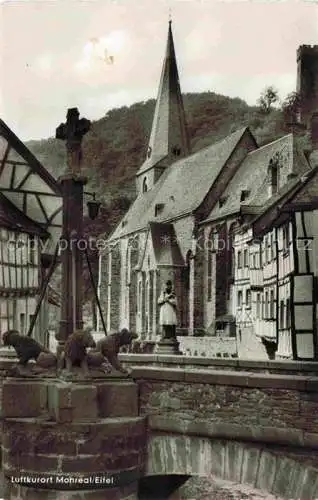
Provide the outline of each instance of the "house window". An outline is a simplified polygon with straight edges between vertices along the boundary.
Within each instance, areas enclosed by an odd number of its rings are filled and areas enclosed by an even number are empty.
[[[259,293],[257,293],[256,302],[256,318],[260,318],[261,314],[261,294]]]
[[[265,292],[264,307],[263,318],[266,319],[268,319],[269,313],[269,296],[268,291]]]
[[[250,308],[251,306],[251,290],[247,289],[249,290],[246,290],[246,308]]]
[[[244,267],[248,267],[249,262],[247,261],[249,260],[248,257],[248,251],[246,248],[244,251]]]
[[[238,291],[237,296],[237,307],[240,308],[242,307],[242,291]]]
[[[146,176],[143,180],[142,191],[144,193],[148,191],[147,179]]]
[[[274,319],[275,317],[275,307],[274,292],[272,289],[270,292],[270,319]]]
[[[290,299],[288,298],[286,302],[286,328],[288,328],[288,330],[291,326],[291,318],[290,303]]]
[[[271,235],[271,246],[272,260],[276,259],[276,238],[273,232]]]
[[[26,331],[25,333],[25,325],[26,327],[25,320],[25,313],[21,313],[20,316],[20,333],[23,335],[25,335]]]
[[[257,262],[256,255],[255,251],[252,255],[252,269],[257,269]]]
[[[267,253],[266,262],[269,263],[271,262],[272,258],[272,236],[273,235],[269,234],[266,239],[266,249]]]
[[[237,258],[238,269],[241,269],[242,267],[242,252],[240,251],[238,251]]]
[[[283,236],[283,253],[288,253],[289,249],[289,225],[285,225],[282,230]]]
[[[284,307],[284,301],[281,300],[280,303],[280,320],[279,325],[280,329],[283,329],[284,327],[284,314],[285,316]]]
[[[263,242],[265,254],[265,263],[266,265],[269,261],[268,258],[269,260],[268,247],[268,236],[265,236],[264,239],[264,244]]]
[[[29,240],[29,263],[33,265],[37,264],[36,263],[36,249],[37,251],[36,245],[36,241],[34,236],[31,236]]]

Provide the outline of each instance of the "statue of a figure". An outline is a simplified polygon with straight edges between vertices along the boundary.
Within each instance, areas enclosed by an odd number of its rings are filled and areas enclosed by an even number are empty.
[[[159,322],[162,329],[162,340],[171,339],[176,339],[177,311],[177,304],[176,295],[173,289],[171,280],[168,280],[158,300],[158,304],[160,307],[160,313]]]

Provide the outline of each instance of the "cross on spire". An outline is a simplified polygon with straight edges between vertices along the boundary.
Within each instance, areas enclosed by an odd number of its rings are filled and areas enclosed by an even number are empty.
[[[169,24],[171,27],[172,19],[172,10],[170,6],[169,8]]]
[[[81,145],[83,137],[90,129],[91,122],[84,118],[79,119],[79,112],[77,108],[69,108],[67,112],[67,118],[66,123],[61,123],[56,130],[56,138],[66,141],[68,171],[76,175],[80,174],[80,165],[82,156]]]

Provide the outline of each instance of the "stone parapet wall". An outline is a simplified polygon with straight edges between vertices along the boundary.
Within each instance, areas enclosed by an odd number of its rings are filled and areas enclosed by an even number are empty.
[[[210,371],[196,371],[181,369],[135,367],[133,371],[133,377],[139,383],[141,413],[148,415],[150,428],[153,430],[203,436],[224,439],[232,439],[285,446],[292,446],[309,450],[318,450],[318,377],[261,374],[220,370]]]
[[[210,358],[195,356],[183,356],[148,354],[121,353],[119,356],[120,361],[126,366],[133,368],[145,367],[162,368],[190,370],[209,372],[218,370],[222,371],[245,372],[252,373],[290,375],[302,375],[318,377],[318,363],[302,361],[278,361],[274,360],[262,361],[243,360],[235,358]]]

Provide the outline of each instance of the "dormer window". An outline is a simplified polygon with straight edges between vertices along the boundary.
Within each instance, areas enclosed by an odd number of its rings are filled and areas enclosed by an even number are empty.
[[[155,217],[159,215],[159,214],[163,209],[164,205],[163,203],[159,203],[155,205]]]
[[[147,178],[146,176],[143,180],[142,191],[144,193],[148,191]]]
[[[180,156],[181,152],[181,148],[176,146],[175,145],[172,149],[172,154],[175,156]]]
[[[123,227],[127,224],[127,220],[123,220],[121,224],[122,228]]]
[[[248,190],[242,190],[241,193],[240,201],[243,202],[249,197],[250,193],[250,191]]]
[[[271,159],[269,165],[269,188],[270,196],[274,195],[278,190],[278,165],[277,161],[273,161],[273,159]]]
[[[219,208],[223,207],[226,202],[227,198],[225,197],[221,198],[219,200]]]

